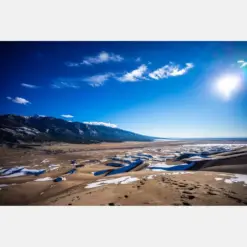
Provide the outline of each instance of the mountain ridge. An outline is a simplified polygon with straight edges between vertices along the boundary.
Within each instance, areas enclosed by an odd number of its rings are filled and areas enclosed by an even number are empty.
[[[24,116],[12,114],[7,114],[3,115],[0,115],[0,143],[4,143],[8,142],[12,143],[25,142],[49,142],[53,141],[73,143],[83,143],[88,144],[88,143],[111,142],[136,141],[152,141],[159,138],[139,134],[118,128],[101,125],[88,124],[77,121],[73,122],[62,119],[49,116],[41,116],[37,115],[31,116]]]

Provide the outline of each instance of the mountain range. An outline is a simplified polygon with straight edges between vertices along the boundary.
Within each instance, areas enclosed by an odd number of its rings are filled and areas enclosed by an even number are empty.
[[[90,124],[78,122],[72,122],[57,118],[36,115],[28,117],[10,114],[0,115],[0,143],[10,143],[33,142],[50,142],[54,141],[56,142],[79,143],[88,143],[111,142],[136,141],[152,141],[159,138],[146,136],[117,128],[102,125]]]

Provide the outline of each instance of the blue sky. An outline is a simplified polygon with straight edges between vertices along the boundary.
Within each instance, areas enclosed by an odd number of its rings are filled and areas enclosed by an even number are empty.
[[[72,121],[112,123],[120,128],[148,135],[164,137],[247,137],[247,42],[0,42],[0,78],[1,82],[0,95],[0,115],[9,113],[27,116],[36,114],[57,117]]]

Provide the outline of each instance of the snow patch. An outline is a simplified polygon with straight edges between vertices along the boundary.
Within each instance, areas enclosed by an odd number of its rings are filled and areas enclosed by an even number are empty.
[[[0,188],[9,186],[10,185],[4,184],[0,184]]]
[[[178,172],[172,172],[162,173],[165,175],[176,175],[189,174],[194,174],[194,172],[190,172],[180,171]]]
[[[48,163],[50,161],[47,159],[43,159],[45,160],[41,161],[41,163]]]
[[[84,124],[93,125],[100,125],[108,127],[117,128],[117,125],[109,123],[101,122],[84,122]]]
[[[237,174],[235,174],[234,177],[228,178],[224,180],[224,182],[229,184],[243,182],[245,186],[246,184],[247,186],[247,175]]]
[[[39,182],[48,181],[54,180],[50,177],[46,177],[44,178],[40,178],[33,181]]]
[[[6,178],[22,176],[31,175],[36,175],[36,176],[41,174],[45,172],[45,169],[38,170],[34,169],[27,169],[23,167],[17,167],[9,169],[7,171],[2,174],[3,175],[5,176],[0,176],[0,178]]]
[[[15,131],[23,133],[30,135],[35,135],[41,133],[36,129],[34,128],[20,127],[15,129],[17,130]]]
[[[88,184],[85,188],[94,188],[102,186],[109,184],[126,184],[134,182],[139,180],[139,178],[128,176],[124,176],[126,177],[114,178],[115,179],[102,180],[102,179],[97,181],[93,183]]]
[[[215,180],[218,181],[223,180],[223,178],[216,177]]]
[[[60,164],[51,164],[47,167],[49,167],[49,170],[52,170],[50,171],[58,169],[60,166]]]
[[[0,173],[5,176],[6,175],[10,175],[18,172],[22,170],[24,167],[16,167],[8,169],[3,169],[5,170],[0,172]]]
[[[158,175],[154,174],[153,175],[149,175],[143,178],[150,179],[148,180],[152,179]]]
[[[148,169],[155,170],[160,170],[164,169],[162,170],[173,171],[178,171],[185,170],[192,167],[194,164],[194,162],[190,162],[192,163],[184,163],[177,165],[168,165],[165,163],[152,164],[148,166]]]

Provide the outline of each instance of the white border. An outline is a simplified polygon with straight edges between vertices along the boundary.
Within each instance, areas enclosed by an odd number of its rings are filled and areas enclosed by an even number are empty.
[[[198,0],[142,1],[127,0],[123,1],[115,0],[66,1],[1,0],[0,5],[0,40],[101,40],[242,40],[247,40],[246,23],[246,8],[243,0],[223,1],[208,0],[203,2]],[[163,246],[167,245],[178,246],[243,246],[246,241],[245,236],[247,217],[247,207],[89,207],[6,207],[0,206],[0,233],[3,246],[103,246]]]
[[[212,0],[203,1],[193,0],[161,0],[139,1],[127,0],[123,1],[109,0],[73,0],[67,1],[35,0],[2,0],[0,4],[0,40],[62,40],[66,41],[71,40],[134,40],[247,40],[246,27],[246,9],[244,0],[228,0],[223,2]]]
[[[158,206],[134,207],[109,207],[105,206],[97,207],[93,206],[89,207],[70,206],[72,207],[53,206],[49,207],[30,206],[24,207],[1,207],[1,222],[0,227],[1,241],[5,247],[12,246],[23,246],[27,247],[40,246],[105,246],[109,247],[124,246],[197,246],[243,246],[246,241],[246,229],[245,224],[247,221],[246,207],[162,207]]]

